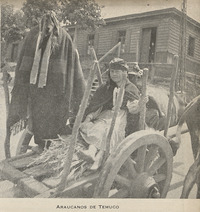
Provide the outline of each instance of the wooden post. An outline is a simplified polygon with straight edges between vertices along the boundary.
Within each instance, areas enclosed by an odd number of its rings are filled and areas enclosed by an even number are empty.
[[[171,118],[172,106],[174,99],[175,87],[175,83],[178,70],[178,56],[176,55],[174,56],[175,62],[175,68],[172,74],[172,77],[170,83],[170,94],[168,104],[168,108],[166,121],[165,126],[164,132],[164,136],[167,137],[168,130],[170,125]]]
[[[126,81],[127,80],[123,79],[123,82],[120,88],[119,94],[117,100],[117,102],[115,106],[113,115],[110,127],[106,140],[106,149],[105,153],[103,163],[104,164],[109,155],[110,151],[110,143],[112,135],[115,125],[115,124],[119,110],[120,110],[121,105],[124,95],[124,89]]]
[[[5,68],[2,69],[3,73],[3,86],[5,95],[6,111],[6,137],[4,142],[4,146],[5,154],[6,158],[10,158],[11,157],[10,148],[10,138],[11,134],[10,127],[8,127],[7,121],[8,117],[9,107],[10,102],[9,98],[10,98],[9,94],[9,90],[7,81],[8,79],[8,74],[6,69],[5,71]]]
[[[148,70],[146,67],[143,71],[142,86],[142,96],[140,101],[143,102],[145,102],[145,100],[147,93],[146,94],[147,86],[148,74]],[[145,129],[145,125],[146,109],[146,104],[142,104],[141,107],[142,107],[140,113],[139,126],[139,130],[143,130]]]
[[[96,68],[96,70],[95,70],[97,74],[97,78],[100,86],[101,84],[102,86],[103,80],[102,82],[101,72],[98,60],[95,52],[94,48],[91,48],[91,49],[94,59],[97,63]]]
[[[138,62],[139,60],[139,43],[138,42],[140,41],[137,41],[136,44],[136,60],[134,61]]]
[[[111,49],[103,56],[99,59],[99,63],[103,60],[112,52],[122,44],[120,42],[117,44]]]
[[[152,84],[154,82],[155,70],[155,66],[152,62],[151,65],[151,67],[150,78]]]
[[[61,180],[58,186],[54,195],[56,196],[57,195],[65,189],[67,178],[70,172],[70,170],[72,159],[75,149],[78,134],[80,125],[82,121],[89,98],[91,91],[91,89],[95,74],[94,70],[96,65],[96,62],[95,62],[90,70],[90,74],[87,82],[87,86],[85,91],[84,94],[79,110],[77,115],[76,118],[70,139],[70,144],[68,152],[68,155],[65,161],[64,166],[63,173],[61,177]]]
[[[121,52],[121,42],[119,42],[118,51],[117,56],[119,59]]]

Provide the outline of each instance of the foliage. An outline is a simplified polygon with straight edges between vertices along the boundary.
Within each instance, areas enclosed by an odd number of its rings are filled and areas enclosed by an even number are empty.
[[[8,44],[19,40],[23,39],[26,33],[26,29],[30,29],[38,23],[41,18],[47,11],[52,10],[55,12],[59,21],[66,25],[75,25],[84,29],[93,30],[103,24],[104,24],[104,20],[101,17],[101,7],[93,0],[25,0],[22,9],[15,11],[13,5],[6,3],[1,4],[1,43],[3,44],[3,48],[1,50],[2,55],[6,55],[5,54]]]
[[[3,41],[7,43],[7,44],[13,42],[14,42],[23,38],[25,30],[23,15],[22,11],[19,10],[15,11],[13,6],[8,4],[2,4],[1,7],[1,41]]]
[[[64,24],[76,24],[81,27],[85,29],[87,28],[92,29],[93,29],[105,23],[101,17],[101,7],[93,0],[26,0],[26,1],[23,5],[22,9],[25,15],[26,21],[27,26],[30,27],[36,25],[39,20],[47,10],[52,10],[57,14],[57,18]]]
[[[24,17],[26,21],[26,25],[29,29],[30,28],[35,25],[37,25],[38,22],[45,13],[46,11],[53,10],[57,15],[59,12],[60,8],[59,3],[58,5],[59,0],[26,0],[24,4],[23,5],[22,10],[24,13]]]
[[[104,20],[101,17],[101,7],[93,0],[71,0],[65,1],[67,0],[61,0],[63,4],[62,11],[62,20],[66,23],[68,20],[72,25],[77,24],[83,28],[86,29],[86,28],[93,29],[100,26],[100,25],[104,24]]]

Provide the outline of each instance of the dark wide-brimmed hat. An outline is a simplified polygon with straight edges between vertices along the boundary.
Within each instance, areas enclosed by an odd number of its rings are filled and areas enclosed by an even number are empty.
[[[124,59],[118,58],[114,58],[114,59],[110,61],[109,65],[109,69],[118,70],[129,71],[129,68],[126,61]]]

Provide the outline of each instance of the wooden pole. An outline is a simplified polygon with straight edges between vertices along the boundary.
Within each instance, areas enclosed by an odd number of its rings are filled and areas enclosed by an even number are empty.
[[[117,44],[111,49],[103,56],[99,59],[99,63],[103,60],[112,52],[121,45],[121,42],[120,42]]]
[[[140,61],[139,60],[139,45],[137,40],[136,47],[136,62]]]
[[[9,94],[9,90],[7,81],[8,79],[8,74],[6,69],[5,71],[5,68],[2,69],[3,73],[3,85],[5,97],[6,109],[6,137],[4,143],[5,156],[6,158],[10,158],[11,157],[10,148],[10,138],[11,134],[10,127],[8,127],[7,121],[8,117],[9,107],[10,102],[9,98],[10,98]]]
[[[111,123],[108,134],[106,140],[106,147],[105,156],[103,162],[104,164],[109,155],[110,151],[110,143],[112,135],[115,125],[115,124],[119,110],[120,110],[121,105],[124,95],[124,89],[126,81],[126,79],[123,79],[123,82],[120,88],[119,95],[117,99],[116,105],[115,106],[113,115]]]
[[[96,55],[94,48],[91,48],[92,53],[95,61],[97,62],[96,68],[97,78],[100,86],[101,84],[102,86],[103,81],[102,80],[100,67],[99,62]]]
[[[174,99],[175,87],[175,83],[178,70],[178,56],[176,55],[174,56],[175,62],[175,68],[172,74],[172,76],[170,84],[170,94],[168,104],[168,108],[166,121],[165,126],[164,132],[164,136],[167,137],[168,130],[170,125],[171,118],[172,106]]]
[[[141,100],[139,101],[144,102],[145,102],[145,99],[147,95],[147,86],[148,74],[148,70],[146,67],[143,71],[142,84],[142,93]],[[139,124],[139,130],[143,130],[145,129],[145,125],[146,109],[146,104],[142,104],[141,107],[140,115]]]
[[[90,70],[90,74],[87,82],[87,86],[85,91],[84,94],[79,110],[77,115],[76,118],[70,139],[70,144],[68,152],[68,156],[65,161],[64,164],[63,174],[62,174],[60,183],[59,184],[54,195],[52,196],[56,196],[65,189],[66,184],[68,175],[69,175],[70,171],[71,164],[77,140],[77,138],[80,126],[81,123],[85,112],[91,91],[91,89],[95,74],[95,71],[94,71],[96,64],[97,66],[96,62],[95,62]]]
[[[121,42],[119,42],[118,51],[117,55],[118,57],[119,58],[121,54]]]

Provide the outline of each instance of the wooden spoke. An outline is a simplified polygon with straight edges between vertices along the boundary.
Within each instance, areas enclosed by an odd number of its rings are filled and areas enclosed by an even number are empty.
[[[156,182],[157,183],[158,183],[166,179],[166,175],[164,174],[158,174],[153,177]]]
[[[114,194],[108,197],[111,198],[124,198],[128,197],[129,193],[127,189],[123,188],[121,189],[120,189]]]
[[[143,146],[138,149],[136,163],[136,169],[138,173],[140,173],[144,171],[145,160],[147,148],[147,145],[145,145]]]
[[[134,161],[129,157],[125,163],[125,165],[126,167],[130,178],[134,179],[136,177],[137,173],[134,165],[135,163],[135,161]]]
[[[120,175],[116,175],[115,181],[119,183],[124,186],[129,187],[131,186],[131,184],[130,180],[129,180],[124,177]]]
[[[144,171],[145,169],[145,172],[148,168],[149,170],[149,168],[153,162],[155,160],[158,153],[159,146],[158,148],[158,146],[154,146],[154,145],[150,147],[148,152],[146,156],[145,163]]]
[[[149,170],[146,171],[151,175],[154,175],[159,168],[166,162],[166,159],[164,158],[158,158],[149,169]]]
[[[97,183],[95,188],[93,198],[103,198],[107,197],[114,198],[146,198],[147,190],[151,188],[151,184],[158,183],[161,198],[165,198],[167,194],[172,176],[172,172],[173,154],[171,148],[167,139],[161,135],[155,132],[145,130],[141,130],[130,135],[125,138],[120,144],[115,151],[111,153],[100,173],[99,183]]]

